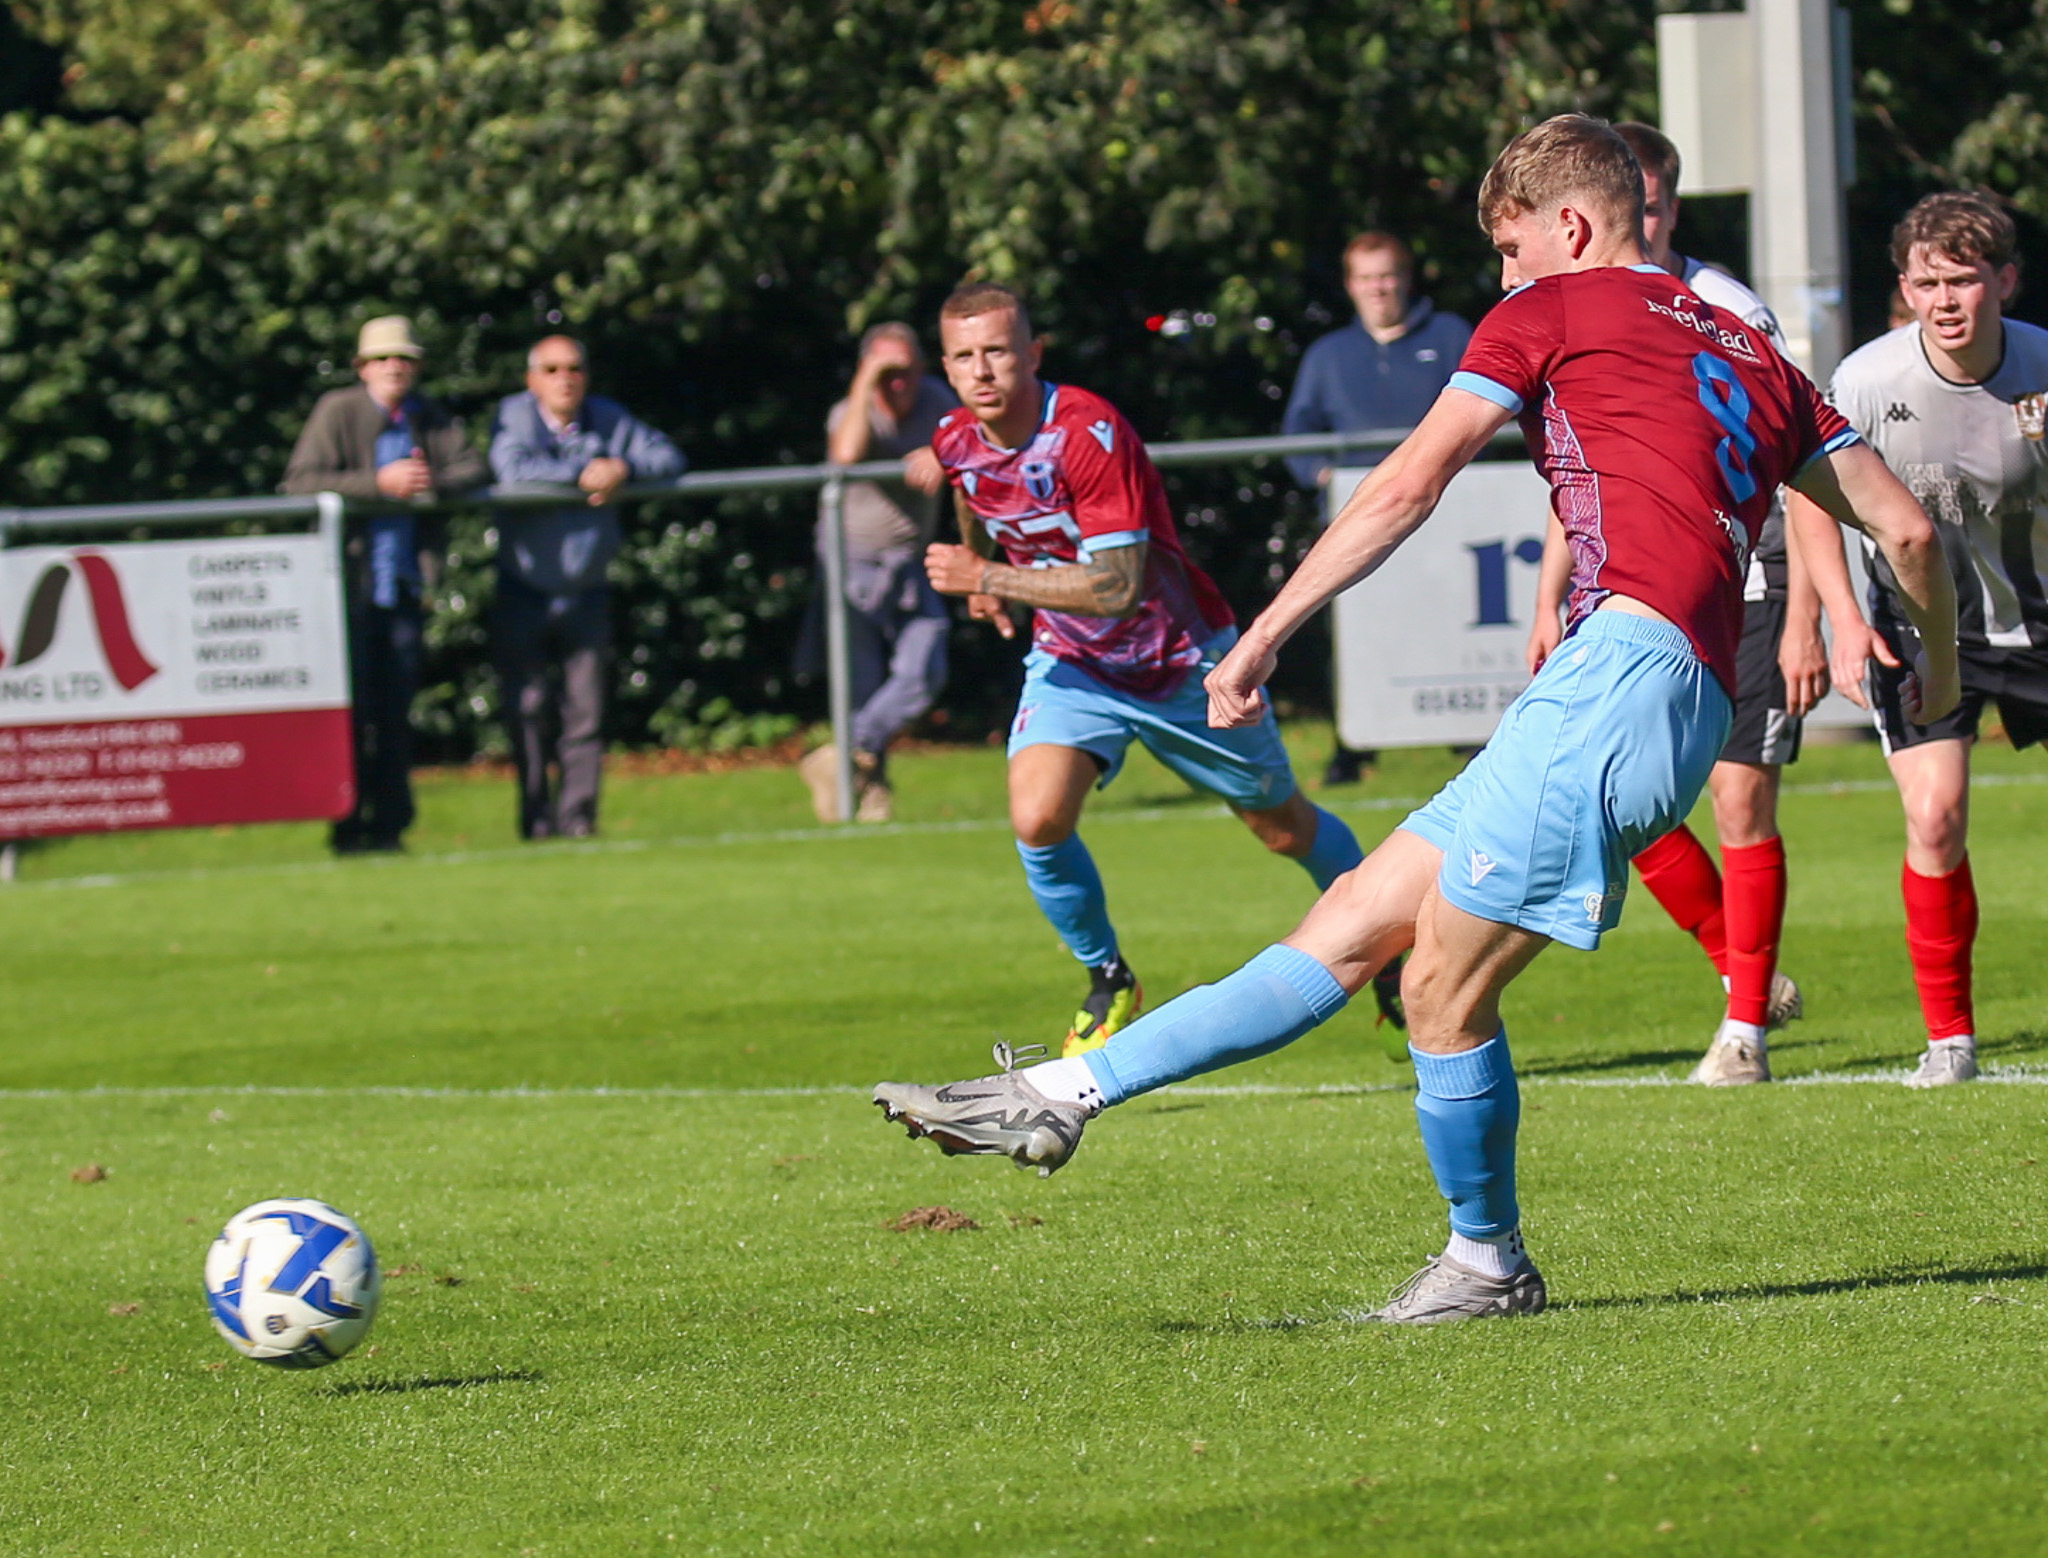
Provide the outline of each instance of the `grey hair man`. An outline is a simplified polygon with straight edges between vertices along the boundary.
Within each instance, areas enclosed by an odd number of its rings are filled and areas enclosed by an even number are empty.
[[[612,637],[608,568],[623,543],[614,494],[629,481],[667,479],[681,474],[686,460],[671,440],[611,399],[588,395],[588,360],[580,341],[552,334],[529,350],[525,391],[505,398],[499,406],[490,449],[491,468],[500,486],[542,485],[580,491],[584,500],[574,507],[501,511],[493,650],[518,784],[518,827],[522,838],[587,837],[596,831],[603,753],[602,728]]]

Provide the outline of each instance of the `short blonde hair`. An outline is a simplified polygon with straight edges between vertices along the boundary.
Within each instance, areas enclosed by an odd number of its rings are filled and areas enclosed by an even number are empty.
[[[1641,166],[1627,142],[1604,120],[1574,112],[1554,117],[1516,136],[1500,153],[1482,182],[1478,199],[1479,224],[1490,239],[1497,224],[1526,212],[1551,210],[1576,196],[1640,240],[1645,194]]]

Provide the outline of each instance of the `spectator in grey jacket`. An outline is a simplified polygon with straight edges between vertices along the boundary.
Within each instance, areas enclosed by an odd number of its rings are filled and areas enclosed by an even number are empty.
[[[500,402],[490,449],[490,465],[500,487],[547,485],[581,489],[583,502],[562,509],[504,511],[499,515],[498,578],[493,640],[503,708],[517,773],[521,837],[584,837],[595,833],[603,755],[602,722],[611,646],[610,601],[605,575],[623,540],[613,496],[627,481],[672,478],[684,470],[685,458],[668,438],[607,398],[589,396],[587,358],[579,341],[552,335],[537,343],[528,354],[527,389]],[[558,779],[551,788],[549,767],[552,754]]]

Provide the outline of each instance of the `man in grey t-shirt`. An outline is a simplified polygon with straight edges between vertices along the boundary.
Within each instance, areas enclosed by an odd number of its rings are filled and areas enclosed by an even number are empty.
[[[1970,1081],[1977,1076],[1972,964],[1979,909],[1968,850],[1970,759],[1984,705],[1995,700],[2006,735],[2016,749],[2048,740],[2048,331],[2003,315],[2019,284],[2017,232],[2010,216],[1988,198],[1965,191],[1924,196],[1893,230],[1892,256],[1912,321],[1861,347],[1838,365],[1829,397],[1934,519],[1954,583],[1962,696],[1952,713],[1924,724],[1915,719],[1908,691],[1923,647],[1906,617],[1895,576],[1881,559],[1870,560],[1872,624],[1862,621],[1839,547],[1809,561],[1834,629],[1835,684],[1874,715],[1903,805],[1907,841],[1901,880],[1908,948],[1930,1043],[1908,1085],[1929,1088]]]
[[[897,457],[904,460],[903,478],[847,482],[843,501],[858,821],[889,821],[892,800],[885,769],[886,749],[901,730],[930,707],[944,684],[950,613],[925,576],[921,557],[936,533],[945,478],[928,446],[939,419],[959,403],[941,379],[927,376],[917,336],[908,324],[889,322],[871,327],[862,338],[858,368],[846,397],[833,406],[827,420],[828,458],[839,465]],[[821,820],[838,821],[835,750],[828,744],[807,755],[800,767]],[[825,542],[821,515],[817,543]]]

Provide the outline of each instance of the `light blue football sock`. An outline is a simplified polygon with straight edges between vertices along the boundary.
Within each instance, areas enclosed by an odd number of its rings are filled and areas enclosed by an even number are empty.
[[[1322,808],[1314,807],[1317,825],[1310,851],[1296,861],[1312,877],[1319,890],[1327,890],[1337,879],[1362,863],[1364,855],[1355,835],[1346,823]]]
[[[1516,1229],[1520,1221],[1515,1189],[1515,1152],[1520,1109],[1518,1088],[1504,1028],[1478,1049],[1451,1055],[1432,1055],[1410,1046],[1418,1087],[1416,1108],[1424,1144],[1441,1193],[1449,1202],[1452,1231],[1475,1240],[1499,1240]]]
[[[1076,833],[1055,846],[1032,846],[1019,841],[1016,845],[1031,892],[1044,915],[1077,958],[1090,968],[1097,968],[1118,958],[1118,940],[1109,919],[1103,885],[1091,855]]]
[[[1113,1035],[1104,1048],[1086,1053],[1083,1057],[1097,1080],[1106,1106],[1177,1081],[1258,1056],[1287,1044],[1335,1015],[1350,998],[1341,985],[1314,957],[1277,943],[1216,984],[1196,987]]]

